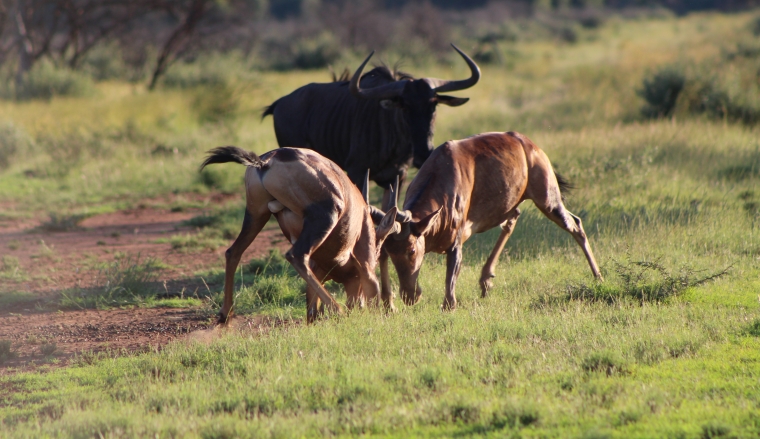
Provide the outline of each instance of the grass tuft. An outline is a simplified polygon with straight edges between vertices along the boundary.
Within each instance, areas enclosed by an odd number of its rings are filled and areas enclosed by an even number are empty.
[[[735,437],[731,433],[731,427],[719,423],[714,422],[704,425],[699,439],[711,439],[726,438]]]
[[[581,366],[582,370],[592,373],[603,373],[609,376],[621,374],[626,374],[628,370],[626,363],[615,353],[611,351],[603,351],[599,352],[595,352],[583,359]]]
[[[141,254],[135,255],[119,255],[113,262],[106,264],[99,269],[98,280],[99,286],[88,288],[74,288],[62,293],[61,305],[70,308],[106,308],[116,306],[147,304],[155,302],[159,289],[157,282],[158,274],[166,266],[156,259],[151,257],[141,260]]]

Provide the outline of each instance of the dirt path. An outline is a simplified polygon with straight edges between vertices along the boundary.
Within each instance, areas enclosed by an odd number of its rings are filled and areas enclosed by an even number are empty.
[[[179,340],[207,343],[229,331],[252,333],[264,332],[275,326],[286,324],[297,325],[301,322],[280,321],[261,316],[235,317],[228,327],[223,329],[216,327],[206,311],[196,309],[136,308],[134,309],[90,310],[17,314],[0,317],[0,340],[11,341],[14,355],[0,364],[0,376],[43,368],[48,369],[89,362],[100,355],[113,356],[159,349],[171,341]]]
[[[196,252],[186,252],[174,250],[169,242],[159,242],[174,235],[193,233],[193,227],[182,226],[181,222],[198,215],[201,211],[177,212],[148,208],[143,208],[98,215],[85,219],[79,225],[81,229],[64,232],[41,232],[36,229],[43,222],[39,218],[36,222],[22,221],[0,225],[0,255],[18,266],[15,277],[7,268],[0,280],[0,291],[22,291],[36,294],[42,297],[76,286],[88,286],[97,280],[92,277],[97,274],[97,266],[104,262],[113,261],[118,254],[138,255],[156,258],[170,267],[162,273],[162,280],[175,280],[192,276],[196,271],[223,267],[225,246],[210,251]],[[277,228],[265,229],[244,254],[244,260],[262,256],[272,248],[283,248],[286,244]]]
[[[0,374],[32,369],[44,363],[54,367],[67,365],[76,354],[84,352],[130,352],[159,347],[170,341],[211,327],[210,309],[152,309],[80,310],[57,310],[54,304],[62,291],[79,286],[92,286],[98,283],[98,266],[122,254],[156,258],[166,265],[159,278],[170,295],[203,287],[194,272],[223,267],[225,245],[212,251],[188,252],[174,250],[166,238],[176,234],[194,233],[194,228],[180,225],[184,221],[197,215],[200,211],[174,212],[164,209],[146,207],[93,216],[82,221],[78,230],[54,233],[37,231],[44,218],[5,221],[0,226],[0,307],[0,342],[11,340],[14,358],[0,362]],[[285,249],[287,242],[282,239],[279,229],[273,227],[263,231],[243,256],[244,261],[267,254],[271,248]],[[29,296],[29,300],[3,305],[2,296],[14,293]]]

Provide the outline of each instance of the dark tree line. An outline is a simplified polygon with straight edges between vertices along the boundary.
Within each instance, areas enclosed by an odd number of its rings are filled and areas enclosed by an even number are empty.
[[[257,26],[282,39],[303,37],[307,40],[317,35],[320,29],[329,29],[341,46],[353,48],[383,48],[400,29],[406,35],[423,40],[431,49],[447,51],[446,24],[442,18],[442,10],[450,16],[458,11],[471,11],[490,6],[509,7],[511,11],[525,11],[529,16],[537,7],[561,10],[567,9],[647,7],[658,6],[668,8],[678,13],[707,9],[736,10],[760,5],[760,0],[0,0],[0,67],[7,66],[5,74],[12,68],[17,87],[21,85],[27,72],[40,60],[46,58],[57,64],[77,69],[93,48],[105,43],[118,43],[124,62],[135,67],[150,66],[149,85],[152,89],[171,65],[179,59],[191,57],[200,51],[240,49],[247,54],[258,42]],[[271,53],[277,53],[279,45],[290,43],[271,39],[265,47]],[[272,21],[293,19],[287,34]]]
[[[124,46],[143,46],[152,45],[158,49],[150,82],[151,89],[172,63],[195,47],[202,46],[207,39],[211,39],[220,32],[230,32],[236,27],[244,26],[262,12],[262,2],[255,0],[6,0],[0,0],[0,65],[14,58],[16,62],[16,81],[20,84],[24,76],[38,60],[47,57],[60,64],[66,64],[72,68],[77,68],[89,50],[99,44],[108,41],[119,41]]]

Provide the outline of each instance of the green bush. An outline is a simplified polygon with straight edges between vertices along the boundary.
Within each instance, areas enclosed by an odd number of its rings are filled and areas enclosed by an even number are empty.
[[[20,151],[28,148],[32,143],[31,139],[24,130],[14,124],[10,121],[0,122],[0,171],[10,166],[13,156]]]
[[[92,78],[84,73],[65,68],[58,67],[46,60],[41,60],[34,65],[31,70],[24,75],[23,82],[20,88],[16,89],[15,97],[20,100],[39,99],[50,99],[55,96],[88,96],[94,94],[95,89]]]
[[[642,109],[643,116],[654,118],[661,117],[665,117],[671,114],[675,107],[678,97],[686,82],[686,77],[682,69],[674,66],[667,66],[662,68],[643,80],[642,88],[637,90],[637,94],[646,100],[646,104]]]
[[[721,62],[731,62],[733,68],[717,71],[708,64],[714,61],[689,66],[673,65],[663,66],[657,72],[643,79],[642,89],[637,90],[637,94],[647,102],[641,111],[645,117],[652,118],[666,117],[672,114],[695,115],[705,115],[711,118],[752,125],[760,122],[760,97],[757,87],[752,85],[756,72],[755,64],[745,59],[757,56],[755,50],[760,54],[760,48],[738,45],[736,51],[725,53]]]
[[[233,54],[213,54],[200,56],[194,59],[174,64],[167,70],[162,81],[163,87],[184,89],[202,86],[217,87],[227,86],[240,81],[252,81],[256,76],[241,55]]]
[[[339,44],[333,36],[329,33],[325,32],[314,38],[310,39],[299,39],[296,41],[269,41],[264,53],[266,57],[271,60],[271,67],[276,70],[285,71],[295,69],[314,69],[323,68],[333,63],[339,58],[341,53]]]
[[[119,45],[114,44],[109,44],[105,45],[97,45],[88,52],[82,63],[82,70],[98,81],[116,79],[126,79],[125,72],[126,68]]]
[[[193,101],[193,108],[197,112],[200,123],[217,123],[226,122],[234,119],[238,113],[240,105],[240,93],[236,88],[225,84],[221,84],[199,90],[196,95]]]

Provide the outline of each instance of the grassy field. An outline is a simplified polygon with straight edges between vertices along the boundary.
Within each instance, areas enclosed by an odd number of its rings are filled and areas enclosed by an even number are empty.
[[[480,300],[477,277],[497,235],[496,230],[472,238],[466,246],[456,313],[441,313],[445,258],[428,254],[420,280],[425,293],[421,303],[389,316],[371,309],[306,325],[277,326],[259,336],[230,332],[210,341],[177,342],[163,350],[126,357],[82,356],[74,367],[0,378],[0,437],[283,437],[371,435],[409,437],[753,438],[760,433],[760,132],[753,124],[687,111],[688,103],[678,102],[672,117],[649,121],[640,114],[644,101],[636,95],[643,79],[663,65],[679,65],[724,84],[741,84],[754,73],[756,81],[732,93],[758,105],[757,56],[735,56],[740,44],[758,44],[749,27],[757,14],[693,15],[678,19],[610,20],[572,45],[540,40],[512,43],[504,66],[484,65],[482,83],[462,94],[472,98],[465,107],[439,109],[436,142],[486,131],[517,130],[534,140],[576,187],[565,205],[582,219],[606,280],[602,285],[594,283],[582,254],[572,238],[527,205],[497,269],[492,296]],[[149,93],[135,85],[101,82],[94,98],[57,98],[49,102],[0,102],[0,130],[18,146],[0,177],[0,220],[51,211],[85,214],[136,205],[147,197],[159,197],[209,191],[242,192],[242,167],[218,166],[202,177],[195,172],[205,149],[229,143],[262,153],[276,146],[270,120],[258,122],[259,108],[303,83],[326,80],[325,72],[260,73],[255,83],[235,84],[232,96],[215,89],[165,90]],[[238,311],[301,319],[305,313],[300,281],[280,256],[245,265],[245,286],[237,291]],[[240,205],[211,212],[205,221],[209,236],[223,241],[239,223]],[[467,68],[453,58],[451,64],[408,65],[411,72],[438,77],[465,76]],[[211,123],[217,100],[227,99],[235,112]],[[220,300],[221,272],[200,273]]]

